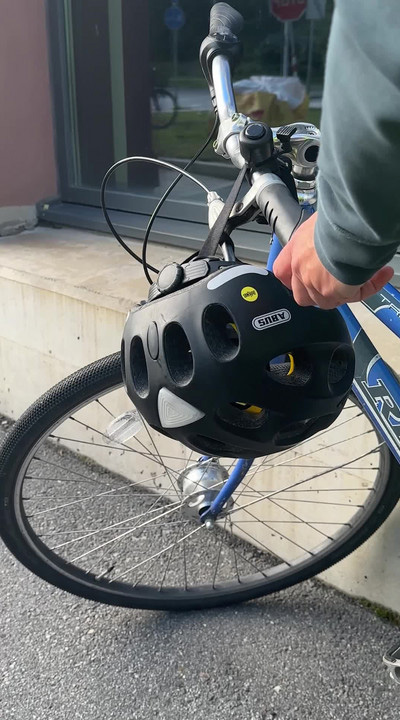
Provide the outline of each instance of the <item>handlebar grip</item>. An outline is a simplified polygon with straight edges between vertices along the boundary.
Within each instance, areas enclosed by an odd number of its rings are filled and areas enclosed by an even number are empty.
[[[242,16],[240,13],[225,2],[219,2],[212,6],[210,13],[210,26],[209,31],[210,35],[217,33],[224,34],[228,31],[236,36],[238,36],[243,26],[244,21]]]
[[[257,203],[262,213],[271,227],[273,232],[276,234],[281,245],[286,245],[289,241],[295,231],[305,218],[304,213],[301,207],[293,197],[290,191],[282,181],[274,178],[267,186],[262,187],[257,196]]]

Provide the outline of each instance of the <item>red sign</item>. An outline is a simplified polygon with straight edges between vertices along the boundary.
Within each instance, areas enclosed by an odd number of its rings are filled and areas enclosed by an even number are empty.
[[[270,10],[272,15],[280,21],[298,21],[305,11],[307,4],[307,0],[270,0]]]

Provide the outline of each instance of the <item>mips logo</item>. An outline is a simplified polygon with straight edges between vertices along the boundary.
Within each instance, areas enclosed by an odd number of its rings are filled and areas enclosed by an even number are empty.
[[[258,297],[258,293],[256,289],[250,286],[245,286],[247,287],[242,288],[241,293],[242,298],[246,301],[249,302],[254,302]]]

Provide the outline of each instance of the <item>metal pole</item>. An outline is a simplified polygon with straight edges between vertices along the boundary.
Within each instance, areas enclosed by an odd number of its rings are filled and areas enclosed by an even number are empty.
[[[284,43],[283,66],[283,76],[286,77],[289,75],[289,36],[290,32],[289,23],[291,21],[284,21]]]
[[[306,91],[309,96],[310,93],[312,72],[312,62],[314,39],[314,20],[310,20],[308,55],[307,73],[306,82]]]
[[[178,74],[178,30],[172,30],[172,55],[173,73],[173,77],[176,83],[176,81]]]
[[[289,32],[290,38],[290,67],[291,75],[296,76],[298,75],[298,71],[296,51],[295,45],[294,30],[294,23],[290,21],[290,34]]]

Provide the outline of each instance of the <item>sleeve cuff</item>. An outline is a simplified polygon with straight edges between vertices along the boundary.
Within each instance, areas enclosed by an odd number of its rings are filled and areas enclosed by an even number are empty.
[[[321,198],[318,205],[318,218],[315,226],[314,243],[317,254],[324,267],[340,282],[350,285],[361,285],[373,276],[375,272],[388,263],[393,258],[398,246],[398,241],[379,245],[365,244],[353,235],[330,223],[326,215]]]

